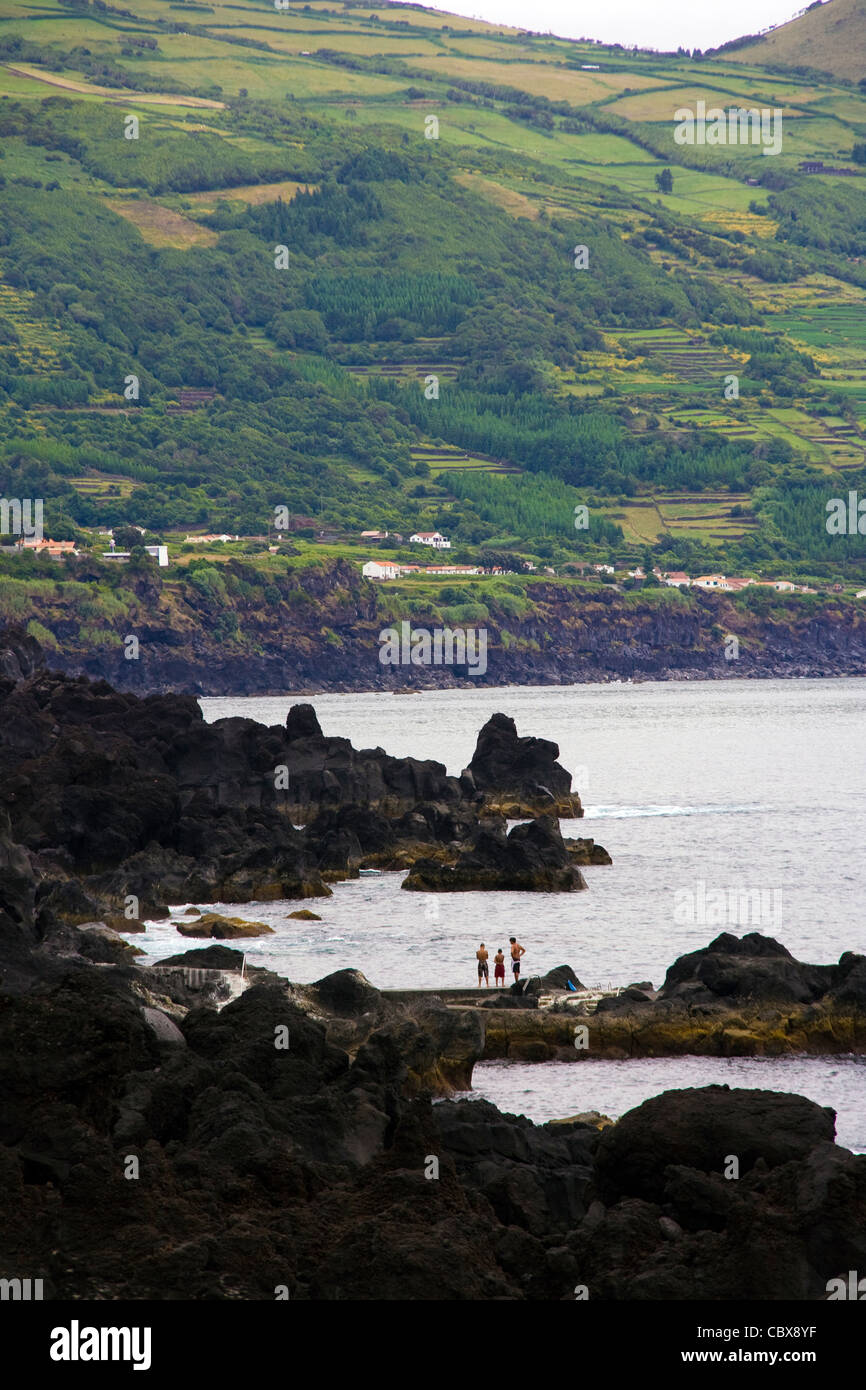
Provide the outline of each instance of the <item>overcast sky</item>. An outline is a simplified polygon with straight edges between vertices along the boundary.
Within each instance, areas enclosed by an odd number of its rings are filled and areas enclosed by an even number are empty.
[[[485,20],[575,38],[584,37],[656,49],[710,48],[773,24],[783,23],[808,4],[808,0],[704,0],[604,0],[594,3],[578,0],[455,0],[434,8]]]

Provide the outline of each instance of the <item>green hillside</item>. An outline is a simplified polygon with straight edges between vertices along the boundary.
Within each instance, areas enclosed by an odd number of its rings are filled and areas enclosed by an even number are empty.
[[[866,486],[866,219],[857,146],[866,151],[866,93],[852,81],[747,65],[743,51],[695,59],[527,35],[406,5],[195,3],[165,0],[19,3],[0,3],[0,496],[45,499],[46,531],[101,551],[98,530],[134,522],[180,546],[189,530],[240,533],[251,552],[274,542],[275,507],[305,521],[300,555],[325,531],[329,551],[362,560],[361,530],[446,530],[464,563],[490,547],[558,565],[580,558],[650,559],[663,566],[866,580],[862,537],[826,534],[826,500]],[[754,145],[677,144],[675,112],[698,104],[781,109],[785,137],[775,158]],[[858,176],[799,172],[805,159],[854,169]],[[589,506],[589,529],[574,531],[576,505]]]
[[[745,62],[784,65],[791,68],[806,67],[858,81],[866,77],[866,0],[819,0],[806,8],[806,12],[761,37],[744,40],[740,53]],[[729,50],[732,57],[738,56],[733,50]]]

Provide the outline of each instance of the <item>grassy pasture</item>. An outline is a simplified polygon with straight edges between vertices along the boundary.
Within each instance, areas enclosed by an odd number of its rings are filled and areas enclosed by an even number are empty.
[[[218,201],[240,202],[249,205],[258,205],[282,199],[285,203],[291,201],[300,190],[313,191],[316,186],[299,183],[290,179],[277,182],[233,187],[211,191],[184,194],[182,198],[183,205],[199,213],[209,213],[213,211]]]
[[[583,105],[621,90],[625,87],[641,81],[630,74],[611,74],[583,72],[550,63],[510,63],[505,67],[478,59],[464,58],[443,52],[433,60],[418,65],[429,69],[435,76],[452,76],[475,81],[494,81],[518,88],[532,94],[546,96],[554,100],[566,100],[575,105]],[[659,85],[658,79],[647,79],[648,85]]]
[[[159,202],[146,198],[111,199],[105,199],[106,205],[137,228],[146,242],[156,247],[171,247],[179,249],[213,245],[218,239],[217,233],[194,222]]]

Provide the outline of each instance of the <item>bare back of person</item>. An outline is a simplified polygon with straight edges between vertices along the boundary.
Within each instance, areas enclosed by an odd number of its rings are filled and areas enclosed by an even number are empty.
[[[476,957],[478,964],[478,982],[479,988],[483,977],[487,987],[489,987],[489,968],[488,963],[489,953],[484,943],[481,943],[479,948],[476,952]]]

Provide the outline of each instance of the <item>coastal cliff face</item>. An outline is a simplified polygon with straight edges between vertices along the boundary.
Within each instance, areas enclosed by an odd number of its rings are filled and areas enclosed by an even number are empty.
[[[245,695],[307,691],[426,688],[460,685],[559,684],[635,679],[708,679],[866,674],[866,616],[861,605],[834,598],[808,600],[773,594],[763,616],[721,594],[652,590],[623,594],[602,585],[535,581],[527,586],[521,617],[514,616],[513,600],[492,590],[479,607],[487,616],[466,621],[487,633],[486,670],[444,665],[381,664],[379,633],[404,620],[430,631],[449,625],[429,596],[412,596],[364,580],[353,565],[341,560],[293,572],[256,600],[228,596],[215,605],[200,591],[162,581],[156,573],[132,579],[126,616],[105,618],[103,625],[114,636],[94,647],[91,632],[72,600],[34,599],[33,617],[53,636],[52,662],[58,670],[109,680],[116,688],[144,693],[183,690],[198,695]],[[220,568],[244,585],[255,572],[234,559]],[[138,639],[137,657],[127,660],[123,643],[130,634]]]

